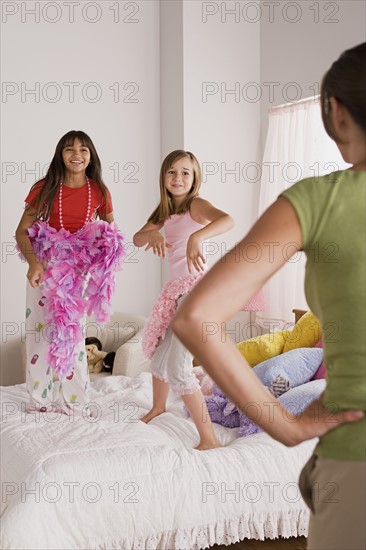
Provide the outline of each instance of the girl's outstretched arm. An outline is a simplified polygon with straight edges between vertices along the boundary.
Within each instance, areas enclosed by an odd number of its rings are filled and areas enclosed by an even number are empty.
[[[298,417],[291,416],[266,389],[253,372],[225,331],[225,322],[238,312],[238,305],[246,302],[262,288],[265,283],[296,251],[302,249],[302,237],[300,224],[294,209],[288,200],[280,197],[262,216],[245,238],[230,251],[215,265],[192,291],[181,306],[172,322],[173,330],[186,346],[200,362],[208,373],[229,398],[239,408],[250,418],[277,440],[289,446],[297,444],[304,440],[320,436],[344,422],[358,420],[363,414],[359,412],[346,411],[330,417],[322,405],[321,400],[317,402],[319,417],[314,422],[314,412],[311,406]],[[251,261],[254,245],[259,252],[257,262]],[[250,403],[254,403],[256,407],[245,407]]]
[[[203,240],[219,235],[228,231],[235,225],[233,218],[228,214],[221,210],[215,207],[208,201],[197,196],[192,202],[190,208],[190,216],[198,223],[200,223],[205,226],[196,233],[203,235]]]
[[[167,243],[164,237],[160,232],[160,231],[163,226],[163,224],[156,225],[151,222],[147,222],[133,237],[133,244],[138,247],[146,246],[145,251],[147,251],[151,248],[153,249],[153,253],[165,259],[166,248],[172,246],[168,243]]]
[[[18,246],[29,265],[29,268],[27,273],[27,277],[32,287],[34,288],[38,286],[43,282],[44,272],[43,265],[38,259],[32,247],[28,234],[28,230],[36,220],[36,210],[28,205],[25,209],[15,233],[16,241]]]
[[[208,201],[198,197],[192,201],[190,208],[190,214],[193,220],[205,226],[191,235],[188,240],[187,245],[187,257],[188,269],[191,274],[192,267],[198,271],[204,271],[203,265],[206,261],[203,255],[202,246],[203,241],[226,232],[230,230],[234,225],[234,221],[232,217],[223,211],[216,208]]]

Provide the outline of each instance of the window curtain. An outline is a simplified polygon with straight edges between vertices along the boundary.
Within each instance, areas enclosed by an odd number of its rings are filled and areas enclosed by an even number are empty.
[[[277,199],[281,192],[303,178],[314,176],[319,176],[349,167],[342,158],[338,148],[325,131],[322,122],[319,96],[289,104],[273,107],[269,112],[269,126],[263,159],[259,206],[259,216]],[[292,312],[293,308],[308,309],[304,293],[304,279],[306,258],[304,253],[298,252],[286,264],[265,286],[266,310],[257,314],[258,321],[268,327],[272,320],[271,330],[279,330],[288,322],[293,323],[294,316]]]

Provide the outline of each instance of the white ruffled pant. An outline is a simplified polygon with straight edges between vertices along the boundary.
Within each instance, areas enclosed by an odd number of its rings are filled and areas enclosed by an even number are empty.
[[[26,293],[26,384],[30,399],[28,410],[30,412],[39,411],[43,412],[50,411],[61,411],[69,416],[76,415],[90,416],[89,407],[89,387],[90,383],[84,339],[76,343],[75,349],[76,357],[74,369],[68,377],[58,383],[54,383],[53,378],[54,372],[46,360],[50,339],[48,335],[49,331],[46,323],[45,312],[47,305],[47,301],[42,293],[42,285],[33,289],[28,282]]]
[[[184,395],[194,393],[200,389],[200,384],[193,371],[193,356],[175,335],[169,327],[163,340],[161,340],[153,355],[150,368],[153,376],[165,382],[169,382],[171,388],[174,393],[178,395]],[[187,294],[178,299],[177,310]]]

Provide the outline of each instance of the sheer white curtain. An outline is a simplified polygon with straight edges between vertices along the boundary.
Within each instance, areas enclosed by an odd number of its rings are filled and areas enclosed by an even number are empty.
[[[335,144],[326,133],[322,124],[319,96],[272,108],[269,112],[269,126],[263,160],[259,207],[259,216],[275,200],[281,192],[301,179],[311,176],[320,176],[349,166],[343,160]],[[291,259],[265,286],[266,307],[265,311],[257,314],[257,319],[261,321],[270,319],[280,323],[275,325],[275,330],[284,323],[293,321],[292,308],[308,309],[304,293],[304,271],[306,259],[304,253],[297,253]],[[265,252],[269,254],[269,247]]]

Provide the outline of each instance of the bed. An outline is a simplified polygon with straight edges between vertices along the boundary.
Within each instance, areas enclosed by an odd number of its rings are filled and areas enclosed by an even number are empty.
[[[316,442],[311,440],[289,450],[263,433],[246,438],[238,437],[238,430],[215,425],[215,429],[224,447],[211,451],[201,452],[193,450],[198,438],[194,425],[185,413],[181,400],[170,395],[167,412],[146,425],[137,419],[150,407],[152,397],[151,375],[145,371],[135,378],[123,376],[105,376],[94,381],[90,390],[96,419],[71,418],[54,413],[46,415],[29,415],[24,412],[27,399],[25,384],[1,388],[2,409],[1,462],[2,493],[1,518],[1,549],[53,550],[68,549],[200,549],[216,544],[228,545],[247,538],[255,539],[306,536],[309,512],[299,493],[297,482],[300,471],[311,454]]]

